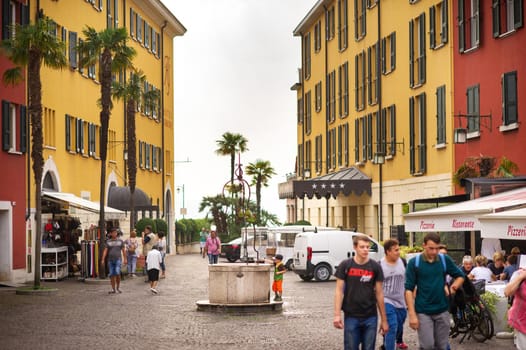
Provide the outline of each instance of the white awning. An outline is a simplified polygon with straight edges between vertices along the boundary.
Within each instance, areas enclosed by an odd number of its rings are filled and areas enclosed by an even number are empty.
[[[482,226],[479,220],[480,216],[493,213],[516,208],[526,205],[526,187],[517,189],[458,203],[436,208],[414,212],[404,215],[405,225],[406,232],[435,232],[440,231],[444,232],[459,231],[480,231]]]
[[[526,240],[526,208],[521,208],[523,209],[510,210],[502,212],[485,215],[478,218],[482,226],[481,233],[482,238],[515,239]]]
[[[90,201],[74,195],[70,193],[47,191],[43,191],[43,198],[48,197],[46,198],[52,201],[66,202],[71,206],[79,209],[88,211],[96,213],[99,213],[100,204],[97,202]],[[117,217],[124,216],[125,212],[111,207],[105,206],[105,213],[109,214],[115,218]]]

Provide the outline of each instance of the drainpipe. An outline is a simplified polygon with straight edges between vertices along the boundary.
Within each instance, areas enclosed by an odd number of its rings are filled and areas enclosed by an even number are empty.
[[[326,150],[325,173],[327,174],[329,169],[330,157],[329,153],[327,152],[329,148],[328,134],[328,130],[329,110],[328,106],[330,102],[328,94],[325,92],[326,108],[325,133]],[[328,91],[328,77],[327,79],[328,71],[328,28],[329,24],[327,22],[327,8],[324,4],[325,14],[325,24],[326,28],[325,33],[325,45],[324,52],[325,50],[324,60],[324,64],[325,64],[324,68],[325,74],[326,92]],[[327,203],[328,206],[328,200]],[[328,207],[327,210],[328,213]]]
[[[30,119],[29,110],[27,107],[26,112],[26,126],[25,124],[27,138],[26,141],[27,156],[26,159],[28,172],[27,170],[27,180],[26,178],[27,186],[27,193],[26,191],[27,199],[27,211],[25,217],[25,221],[29,220],[31,216],[31,170],[30,172],[31,166],[31,144],[30,123]],[[28,100],[29,94],[29,84],[27,84],[27,78],[26,81],[26,97]],[[37,8],[36,15],[37,17],[39,12],[40,6],[39,2],[41,1],[37,0]],[[30,1],[28,1],[28,12],[30,12],[31,6]],[[29,19],[31,17],[28,15]],[[28,106],[28,103],[25,104]]]
[[[299,164],[299,170],[302,180],[304,180],[305,172],[305,117],[304,109],[305,103],[304,98],[305,98],[304,85],[305,64],[304,66],[305,56],[304,38],[302,34],[301,39],[301,56],[302,68],[300,71],[299,77],[301,88],[301,100],[302,104],[300,110],[297,112],[301,112],[301,116],[302,123],[301,127],[302,133],[301,132],[302,138],[301,143],[303,152],[301,153],[301,157]],[[305,221],[305,196],[303,196],[302,201],[302,220]],[[300,154],[297,155],[300,156]]]
[[[127,153],[128,151],[128,146],[127,139],[128,141],[127,121],[127,108],[126,110],[127,101],[128,100],[124,99],[123,104],[124,116],[123,120],[124,128],[124,146],[126,150]],[[127,156],[124,160],[124,185],[127,186],[129,185],[127,181],[128,181],[127,174],[128,176],[128,170],[127,172],[128,167],[127,165],[128,161],[128,157]],[[126,13],[127,15],[126,6],[126,0],[123,0],[123,8],[124,12],[123,19],[123,27],[126,28],[126,17],[127,19]],[[126,84],[127,78],[127,72],[128,71],[124,70],[124,84]],[[133,218],[131,218],[131,222],[134,222]]]
[[[377,4],[377,20],[378,42],[377,46],[378,50],[376,60],[376,70],[378,77],[378,118],[380,118],[380,130],[386,127],[382,123],[381,113],[382,109],[382,78],[380,61],[381,57],[381,4],[380,0]],[[379,163],[379,230],[378,239],[382,241],[383,235],[383,169],[383,163]],[[385,150],[383,146],[382,140],[381,141],[380,150],[383,155],[385,160]]]
[[[325,174],[328,174],[330,161],[330,154],[328,153],[329,147],[329,137],[328,130],[329,118],[330,118],[328,105],[330,103],[328,94],[325,93],[326,101],[326,112],[325,129],[326,151]],[[326,92],[328,91],[328,77],[327,79],[328,73],[328,28],[329,24],[327,21],[327,8],[324,4],[325,14],[325,23],[326,27],[325,36],[325,47],[324,49],[325,53],[324,57],[324,61],[325,67],[324,65],[326,88]],[[326,197],[326,226],[329,227],[329,201],[330,195]]]
[[[163,164],[161,173],[162,173],[161,181],[162,181],[161,188],[162,186],[162,207],[163,209],[162,214],[162,218],[164,218],[166,210],[165,195],[165,183],[166,169],[165,171],[166,163],[164,160],[165,156],[165,136],[164,113],[164,76],[163,72],[164,66],[164,30],[167,25],[166,19],[161,27],[161,34],[160,36],[161,42],[157,44],[160,46],[161,60],[161,109],[159,112],[161,118],[162,138],[162,147],[161,145],[162,153],[161,157],[163,160]]]

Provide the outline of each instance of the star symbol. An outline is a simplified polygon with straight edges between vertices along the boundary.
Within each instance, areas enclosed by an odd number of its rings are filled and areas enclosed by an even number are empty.
[[[330,184],[331,189],[333,189],[337,186],[333,183]]]
[[[314,183],[312,186],[313,189],[316,189],[317,187],[316,183],[315,185]]]
[[[325,186],[327,185],[323,184],[321,185],[322,189],[325,189],[327,187]]]
[[[340,185],[340,189],[341,187],[343,189],[345,185],[344,183],[340,183],[339,187]]]

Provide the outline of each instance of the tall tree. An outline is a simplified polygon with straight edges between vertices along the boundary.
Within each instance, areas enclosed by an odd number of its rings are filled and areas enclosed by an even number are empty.
[[[247,175],[252,176],[251,186],[252,185],[256,187],[256,221],[259,226],[261,223],[261,191],[262,187],[268,187],[270,179],[276,174],[270,162],[259,159],[254,163],[250,163],[246,167],[246,171]]]
[[[35,219],[36,223],[34,288],[40,287],[42,220],[41,191],[43,167],[42,101],[42,85],[40,72],[43,65],[55,69],[62,69],[68,64],[64,52],[64,45],[54,34],[54,26],[52,21],[46,17],[39,17],[35,23],[21,26],[17,25],[11,28],[9,39],[3,41],[1,45],[6,56],[17,66],[5,71],[3,77],[4,82],[8,84],[16,84],[23,81],[23,67],[27,67],[28,99],[28,107],[31,126],[32,148],[31,158],[35,184],[35,198],[36,204]]]
[[[243,135],[229,132],[225,132],[220,140],[216,140],[217,147],[219,148],[215,151],[217,155],[230,156],[231,174],[231,185],[235,184],[234,183],[235,158],[236,152],[242,153],[248,150],[247,145],[248,141]]]
[[[85,39],[78,45],[78,49],[80,56],[80,66],[84,67],[94,65],[99,63],[99,79],[101,96],[99,102],[101,108],[100,115],[101,130],[100,139],[100,157],[101,161],[100,184],[100,209],[99,226],[101,242],[100,247],[101,256],[106,243],[105,230],[105,202],[106,170],[107,150],[109,123],[112,106],[112,74],[123,71],[132,66],[132,60],[137,53],[134,49],[126,45],[128,38],[127,30],[123,27],[119,28],[108,28],[98,32],[93,28],[88,26],[83,32]],[[105,279],[105,272],[103,266],[99,264],[100,270],[100,277]]]
[[[126,107],[126,137],[128,184],[130,191],[130,233],[134,226],[135,213],[134,198],[134,194],[136,186],[137,160],[136,147],[136,122],[135,118],[139,103],[143,100],[143,106],[151,110],[157,105],[160,95],[158,89],[151,89],[147,91],[144,89],[146,78],[142,71],[134,71],[131,74],[129,79],[123,84],[116,82],[113,83],[113,96],[117,98],[125,101]]]
[[[220,235],[228,232],[227,215],[225,208],[234,204],[234,200],[230,198],[227,198],[221,195],[217,195],[214,197],[203,197],[200,204],[199,209],[200,212],[207,210],[206,218],[210,212],[211,216],[212,214],[213,221],[217,228],[217,231]]]

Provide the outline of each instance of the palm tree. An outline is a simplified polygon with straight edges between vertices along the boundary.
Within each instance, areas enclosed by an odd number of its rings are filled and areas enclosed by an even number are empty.
[[[208,212],[206,216],[208,217],[208,213],[212,214],[213,221],[217,228],[217,232],[222,235],[228,231],[227,214],[225,208],[234,205],[234,200],[230,198],[227,198],[222,195],[217,195],[214,197],[203,197],[200,204],[199,208],[199,212],[207,210]]]
[[[137,160],[136,149],[136,127],[135,118],[138,104],[142,99],[145,105],[155,105],[159,99],[160,95],[158,90],[152,89],[144,92],[144,85],[146,78],[142,71],[134,71],[131,75],[129,81],[123,84],[113,82],[113,96],[119,99],[125,100],[126,106],[126,139],[128,160],[127,161],[128,183],[130,190],[130,232],[134,228],[135,222],[134,194],[136,186]]]
[[[251,186],[252,185],[256,186],[256,221],[259,226],[261,223],[261,192],[262,186],[267,187],[272,176],[276,174],[274,170],[269,161],[259,159],[254,163],[250,163],[246,168],[246,174],[252,176]]]
[[[78,45],[78,49],[80,56],[79,65],[85,67],[99,63],[99,76],[101,96],[99,102],[101,107],[100,118],[101,127],[100,142],[100,156],[101,162],[100,185],[100,208],[99,227],[101,240],[100,249],[101,255],[105,245],[105,214],[104,210],[105,198],[106,172],[107,146],[110,114],[112,107],[112,73],[118,72],[132,66],[131,62],[136,53],[133,48],[126,46],[128,36],[126,28],[108,28],[98,32],[93,28],[88,26],[83,32],[85,39]],[[105,272],[102,264],[100,267],[100,277],[105,279]]]
[[[31,155],[35,186],[35,198],[36,204],[35,219],[36,223],[34,289],[40,288],[41,250],[42,223],[41,190],[43,167],[42,101],[42,85],[40,72],[42,65],[55,69],[61,69],[67,66],[67,62],[64,52],[64,45],[53,33],[52,21],[45,17],[37,18],[36,23],[22,26],[18,25],[11,28],[12,32],[9,38],[2,42],[2,47],[8,58],[17,66],[5,71],[3,76],[5,84],[16,84],[23,80],[22,66],[27,67],[28,97],[28,107],[31,125],[32,147]]]
[[[229,132],[225,132],[222,136],[222,139],[216,141],[218,148],[215,152],[219,155],[230,156],[231,170],[231,180],[230,182],[232,186],[234,182],[235,156],[236,152],[242,152],[248,151],[247,145],[248,141],[243,135]]]

